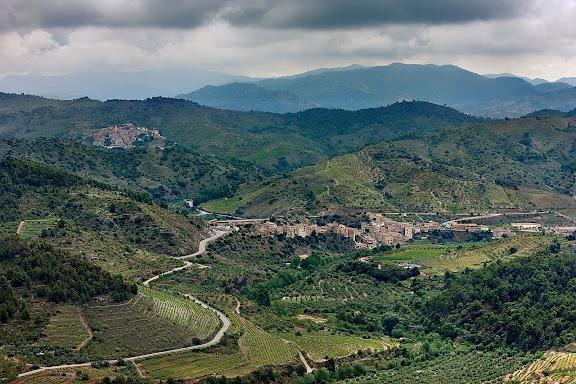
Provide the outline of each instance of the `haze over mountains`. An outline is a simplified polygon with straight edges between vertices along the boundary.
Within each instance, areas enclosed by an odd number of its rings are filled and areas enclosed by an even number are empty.
[[[0,78],[0,92],[24,93],[59,99],[72,99],[84,97],[101,100],[114,99],[141,99],[158,96],[170,97],[177,94],[209,85],[217,85],[229,83],[233,81],[246,81],[248,77],[231,75],[220,72],[207,70],[189,69],[191,70],[155,70],[124,72],[104,71],[78,72],[59,75],[12,75]]]
[[[81,72],[55,76],[33,75],[8,76],[0,79],[0,91],[31,94],[60,99],[72,99],[87,97],[98,100],[117,99],[142,99],[159,96],[166,97],[178,97],[212,107],[242,111],[257,111],[281,113],[297,112],[313,108],[334,108],[354,110],[384,106],[403,100],[425,101],[451,107],[465,113],[492,118],[517,117],[543,109],[569,111],[576,108],[576,78],[565,77],[553,83],[543,79],[521,77],[508,73],[480,75],[453,65],[429,65],[395,63],[385,66],[367,67],[359,65],[333,68],[321,68],[290,76],[260,79],[206,70],[157,70],[126,72]]]
[[[218,86],[208,86],[180,97],[213,107],[238,110],[257,110],[275,112],[296,112],[313,106],[326,108],[359,109],[385,105],[404,100],[421,100],[452,107],[466,113],[488,117],[517,117],[541,109],[555,109],[566,111],[576,108],[576,90],[570,84],[558,82],[550,83],[542,79],[524,79],[509,74],[483,76],[452,65],[423,65],[395,63],[387,66],[371,67],[352,66],[335,70],[319,70],[296,76],[262,80],[248,83],[235,83]]]

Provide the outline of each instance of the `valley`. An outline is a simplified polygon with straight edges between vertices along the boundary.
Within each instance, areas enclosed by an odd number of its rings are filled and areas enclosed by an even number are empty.
[[[544,111],[514,119],[490,120],[469,116],[446,107],[420,102],[399,102],[386,107],[354,111],[316,109],[287,114],[219,110],[176,99],[133,101],[54,100],[6,94],[0,101],[0,282],[2,286],[0,367],[2,382],[99,383],[318,383],[425,382],[476,383],[530,380],[541,376],[573,378],[568,356],[574,332],[572,291],[576,233],[575,166],[576,121],[572,113]]]
[[[576,384],[576,61],[576,0],[309,0],[303,1],[253,0],[0,0],[0,384]]]

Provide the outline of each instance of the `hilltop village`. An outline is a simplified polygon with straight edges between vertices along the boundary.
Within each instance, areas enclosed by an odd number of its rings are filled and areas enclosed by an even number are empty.
[[[150,129],[145,127],[137,126],[131,123],[128,123],[120,125],[115,125],[100,129],[93,134],[91,138],[94,145],[104,147],[109,149],[116,148],[129,149],[139,144],[155,142],[156,141],[161,142],[160,146],[164,145],[165,138],[161,136],[159,131],[155,129]]]

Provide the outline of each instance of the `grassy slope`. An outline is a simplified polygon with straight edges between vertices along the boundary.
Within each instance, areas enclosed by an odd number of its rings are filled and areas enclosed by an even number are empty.
[[[506,208],[530,210],[535,209],[570,208],[575,206],[574,156],[576,149],[576,127],[574,118],[551,117],[547,118],[527,118],[426,132],[399,140],[379,143],[357,152],[340,156],[311,167],[302,168],[282,178],[272,179],[246,187],[236,197],[208,202],[206,208],[222,211],[233,211],[239,208],[249,215],[264,216],[288,211],[299,212],[314,212],[337,207],[358,207],[375,210],[444,211],[463,211]]]

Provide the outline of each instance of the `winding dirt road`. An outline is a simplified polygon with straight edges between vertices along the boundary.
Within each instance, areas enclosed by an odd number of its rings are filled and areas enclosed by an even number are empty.
[[[206,343],[180,348],[127,357],[105,361],[111,364],[116,364],[119,360],[130,361],[136,361],[148,358],[161,356],[188,351],[204,349],[215,345],[219,343],[227,330],[229,329],[231,322],[224,313],[191,295],[185,293],[184,296],[205,308],[214,312],[222,322],[222,326],[212,339]],[[142,283],[147,287],[151,282],[156,280],[163,276],[165,276],[199,264],[193,263],[186,260],[195,258],[205,253],[208,245],[210,243],[225,235],[229,234],[232,230],[215,230],[211,236],[200,241],[198,251],[191,254],[175,258],[184,261],[184,265],[152,277]],[[93,362],[41,367],[37,369],[19,374],[18,377],[30,376],[38,373],[53,370],[74,368],[89,367]]]

